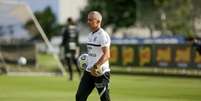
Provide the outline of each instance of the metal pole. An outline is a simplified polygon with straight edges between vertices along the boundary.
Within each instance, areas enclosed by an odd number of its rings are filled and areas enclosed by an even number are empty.
[[[47,45],[50,50],[53,50],[53,47],[47,37],[44,31],[41,27],[37,19],[34,15],[30,7],[25,4],[24,3],[25,6],[28,10],[33,20],[41,35],[43,39]],[[62,73],[65,77],[66,73],[66,72],[63,65],[60,60],[58,55],[55,53],[53,53],[53,56],[57,62],[59,67],[62,72]]]
[[[26,7],[33,20],[33,21],[40,33],[43,39],[47,45],[50,50],[54,49],[53,48],[53,47],[47,37],[44,31],[40,25],[37,19],[33,13],[31,9],[26,3],[18,1],[4,1],[0,0],[0,3],[5,3],[15,5],[17,4],[22,5]],[[56,53],[52,53],[55,60],[57,61],[59,69],[61,70],[63,76],[67,75],[63,65],[60,60],[58,55]]]

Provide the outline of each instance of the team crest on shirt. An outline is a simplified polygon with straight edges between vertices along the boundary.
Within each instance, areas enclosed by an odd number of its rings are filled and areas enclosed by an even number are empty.
[[[93,41],[94,43],[97,39],[97,37],[94,37]]]

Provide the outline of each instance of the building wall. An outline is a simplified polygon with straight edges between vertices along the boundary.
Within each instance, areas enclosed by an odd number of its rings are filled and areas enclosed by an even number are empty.
[[[59,0],[59,4],[58,8],[59,6],[58,15],[58,20],[60,24],[61,22],[61,24],[65,23],[66,19],[69,17],[73,17],[74,19],[78,19],[80,15],[80,11],[83,9],[87,2],[87,0]]]

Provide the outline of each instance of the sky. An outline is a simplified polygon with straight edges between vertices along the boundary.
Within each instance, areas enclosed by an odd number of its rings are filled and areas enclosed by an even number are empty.
[[[42,10],[46,7],[49,6],[51,7],[53,11],[56,16],[59,23],[63,23],[65,22],[67,17],[72,17],[76,19],[78,19],[80,15],[80,10],[86,5],[87,1],[88,0],[12,0],[14,1],[25,2],[30,6],[33,11],[38,11]]]
[[[58,21],[60,24],[64,24],[66,20],[67,17],[73,17],[74,19],[78,19],[80,15],[80,9],[81,11],[86,4],[86,0],[0,0],[0,1],[9,2],[25,2],[33,11],[33,12],[37,11],[41,11],[45,9],[48,6],[50,6],[53,11],[53,12],[56,16]],[[10,24],[9,21],[15,24],[15,26],[19,26],[17,25],[19,23],[17,19],[16,22],[12,20],[0,20],[1,25],[3,22],[8,25]],[[21,13],[17,13],[16,15],[20,14],[20,19],[22,15],[23,16],[27,15],[22,13],[27,13],[22,11]],[[24,31],[14,31],[17,33],[16,36],[19,36],[17,32],[23,33],[22,32]],[[20,27],[19,28],[17,27],[13,27],[16,29],[20,29]],[[7,7],[6,7],[4,8],[9,8]],[[7,14],[7,12],[4,13]],[[0,16],[2,16],[1,13]],[[7,17],[4,18],[7,19]],[[13,14],[12,11],[11,13]],[[6,30],[5,32],[7,32]],[[19,25],[20,26],[20,24]]]
[[[58,1],[60,0],[15,0],[13,1],[25,2],[30,6],[33,11],[39,11],[44,9],[45,7],[50,6],[51,7],[53,11],[56,15],[58,18],[58,12],[59,6],[58,8],[59,4]]]
[[[22,17],[26,16],[27,10],[23,11],[23,7],[22,9],[18,8],[15,8],[15,10],[19,10],[19,9],[23,12],[17,13],[13,11],[11,11],[8,9],[13,7],[11,6],[5,7],[8,5],[3,5],[3,6],[1,5],[2,8],[0,9],[1,13],[0,16],[1,18],[4,17],[4,19],[0,20],[0,25],[3,25],[2,29],[0,33],[0,34],[5,36],[5,37],[9,36],[8,37],[12,35],[13,36],[21,38],[22,36],[24,37],[28,37],[27,35],[27,31],[23,30],[23,27],[21,25],[22,21],[18,19],[20,18],[24,18]],[[0,0],[1,1],[7,2],[11,5],[10,3],[15,2],[24,2],[30,6],[30,8],[34,11],[32,12],[44,10],[47,6],[50,6],[58,19],[58,9],[59,5],[58,1],[60,0]],[[10,28],[12,28],[7,25],[15,25],[11,27],[15,30],[14,31],[11,35],[10,29],[9,31],[8,27]],[[22,16],[18,14],[22,14],[24,16],[20,17]],[[15,17],[11,16],[9,15],[15,15]],[[10,12],[5,12],[8,11]]]

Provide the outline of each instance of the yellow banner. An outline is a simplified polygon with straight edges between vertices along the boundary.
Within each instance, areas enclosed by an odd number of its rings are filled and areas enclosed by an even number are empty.
[[[176,57],[175,61],[178,63],[189,63],[190,61],[190,48],[188,47],[184,47],[186,48],[178,48],[176,51]]]
[[[161,47],[157,49],[156,57],[156,61],[159,62],[163,62],[170,63],[171,61],[171,48],[169,47]]]
[[[133,58],[134,54],[134,51],[132,47],[131,46],[129,47],[123,47],[122,54],[123,60],[122,58],[123,62],[123,66],[124,65],[132,64],[133,62],[134,56]]]
[[[118,57],[118,47],[116,46],[111,46],[110,55],[111,55],[110,62],[113,63],[117,63]]]
[[[195,60],[196,65],[197,64],[201,64],[201,55],[197,52],[196,51]]]
[[[140,48],[140,52],[139,50],[140,56],[140,66],[142,66],[146,64],[146,63],[150,63],[151,61],[151,48],[147,47]]]

